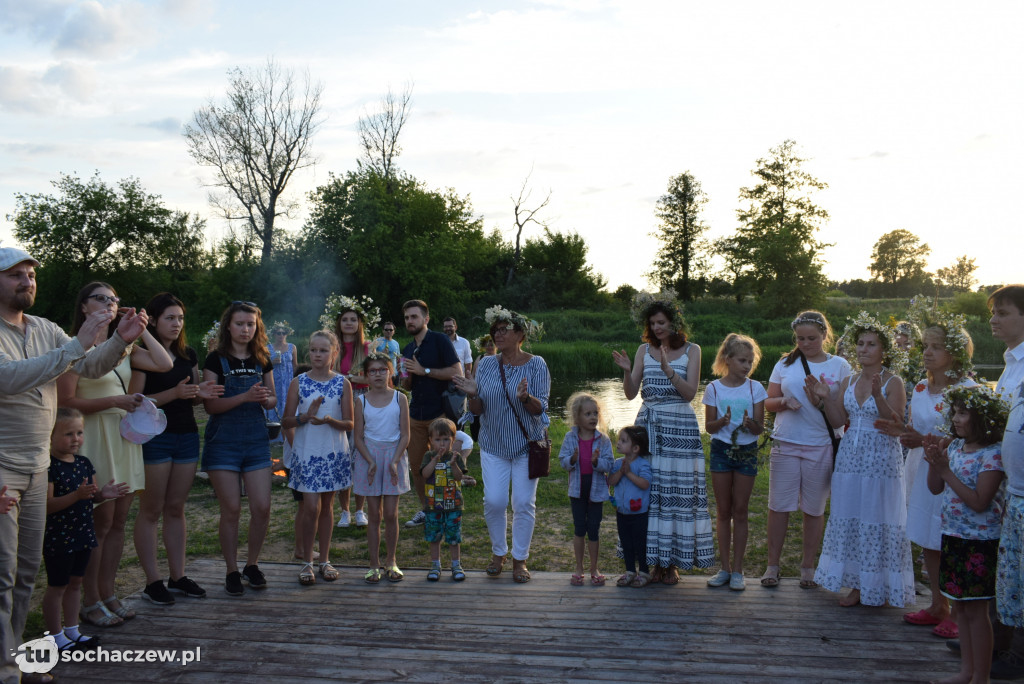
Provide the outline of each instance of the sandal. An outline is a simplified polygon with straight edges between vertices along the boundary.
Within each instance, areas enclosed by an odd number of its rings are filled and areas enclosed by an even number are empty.
[[[673,566],[669,566],[664,572],[661,579],[661,583],[669,586],[678,584],[680,578],[679,577],[678,570]]]
[[[584,586],[584,579],[583,575],[579,574],[572,574],[570,581],[571,586]]]
[[[312,562],[305,564],[300,571],[298,578],[299,584],[305,586],[316,584],[315,576],[312,567]]]
[[[375,584],[379,583],[384,570],[383,568],[375,568],[367,571],[367,572],[364,576],[364,580],[366,583]]]
[[[525,584],[531,580],[531,575],[526,566],[526,561],[516,561],[514,558],[513,563],[513,578],[516,583]]]
[[[386,575],[389,582],[396,583],[401,582],[404,578],[404,573],[399,569],[397,565],[392,565],[386,569]]]
[[[462,565],[453,565],[451,571],[452,576],[452,580],[457,582],[464,581],[466,577],[465,573],[461,566]]]
[[[798,585],[804,589],[809,589],[816,588],[820,585],[814,581],[815,568],[808,568],[800,567],[801,579]]]
[[[636,576],[636,573],[632,571],[628,571],[619,577],[616,582],[616,585],[620,587],[628,587]]]
[[[760,580],[760,582],[763,587],[774,588],[779,585],[779,566],[767,566],[765,571]]]
[[[505,556],[492,555],[491,563],[486,568],[486,574],[488,577],[495,578],[499,577],[502,573],[504,564],[506,560]]]
[[[903,620],[911,625],[926,626],[933,626],[941,623],[943,619],[930,613],[925,609],[918,610],[920,611],[907,613],[903,615]]]
[[[113,595],[103,600],[103,602],[108,609],[124,621],[127,621],[136,617],[136,612],[126,607],[117,599],[116,595]],[[109,605],[114,602],[118,602],[118,607],[115,609]]]
[[[957,623],[953,619],[946,618],[932,629],[932,634],[941,638],[948,639],[955,639],[959,637],[959,632]]]
[[[646,586],[651,582],[651,578],[650,574],[643,572],[639,572],[634,578],[630,584],[631,587],[636,588],[642,588]]]
[[[606,582],[606,577],[602,574],[598,573],[597,575],[591,573],[591,583],[595,586],[604,586]]]
[[[102,601],[93,605],[83,607],[79,614],[80,620],[84,623],[99,627],[111,627],[123,625],[124,620],[110,611]],[[96,611],[101,611],[102,617],[94,619],[89,617],[89,614]]]
[[[337,580],[340,576],[338,571],[328,562],[323,562],[319,564],[319,571],[320,575],[325,581],[330,582]]]
[[[429,581],[435,582],[439,581],[440,577],[440,566],[435,566],[430,569],[427,575],[426,579]]]

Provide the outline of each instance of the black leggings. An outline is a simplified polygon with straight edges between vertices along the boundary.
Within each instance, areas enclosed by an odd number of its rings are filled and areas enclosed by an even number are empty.
[[[580,497],[570,497],[574,526],[574,536],[579,537],[587,536],[592,541],[597,541],[599,537],[599,528],[602,518],[602,502],[590,502],[589,497],[593,474],[582,474],[580,485]]]
[[[630,572],[635,572],[638,564],[640,572],[648,572],[649,568],[646,557],[646,548],[648,524],[648,512],[627,515],[617,511],[616,517],[617,527],[626,570]]]

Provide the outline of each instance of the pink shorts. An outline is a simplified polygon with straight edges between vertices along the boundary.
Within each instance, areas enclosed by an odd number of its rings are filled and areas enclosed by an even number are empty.
[[[776,440],[770,452],[769,510],[780,512],[792,512],[798,509],[811,516],[823,516],[830,491],[833,466],[833,455],[831,445],[814,446],[802,445]]]

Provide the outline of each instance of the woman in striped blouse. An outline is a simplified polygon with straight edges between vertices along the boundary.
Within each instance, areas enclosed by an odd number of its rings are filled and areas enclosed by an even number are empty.
[[[535,522],[537,479],[529,479],[526,430],[531,440],[541,438],[549,421],[546,414],[550,389],[550,375],[543,359],[522,350],[524,340],[540,331],[539,325],[518,313],[495,306],[487,310],[485,317],[499,354],[481,358],[473,378],[454,377],[453,382],[469,396],[469,410],[480,417],[481,468],[484,485],[484,512],[492,544],[492,559],[486,570],[489,577],[500,576],[508,551],[508,530],[507,511],[510,499],[513,511],[512,536],[513,579],[520,583],[529,582],[530,574],[526,565]]]

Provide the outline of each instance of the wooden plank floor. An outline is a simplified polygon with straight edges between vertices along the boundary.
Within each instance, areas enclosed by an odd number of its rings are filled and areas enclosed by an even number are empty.
[[[514,584],[508,571],[497,581],[471,570],[465,583],[454,583],[446,573],[439,583],[427,583],[424,570],[408,570],[403,583],[371,586],[361,581],[365,568],[340,568],[341,580],[304,588],[297,583],[298,564],[261,563],[270,588],[232,598],[223,591],[223,563],[200,559],[187,572],[210,592],[206,600],[179,599],[173,607],[154,606],[136,595],[129,598],[139,617],[121,627],[100,631],[107,649],[201,649],[201,660],[187,666],[167,663],[60,663],[53,672],[66,682],[244,682],[260,676],[271,682],[349,681],[474,682],[758,682],[922,681],[955,673],[959,662],[927,628],[903,625],[900,608],[838,608],[837,596],[823,590],[800,590],[796,579],[785,579],[777,590],[764,589],[751,577],[745,592],[706,588],[703,577],[685,577],[676,587],[652,586],[641,590],[615,587],[570,587],[567,573],[536,573],[527,585]]]

